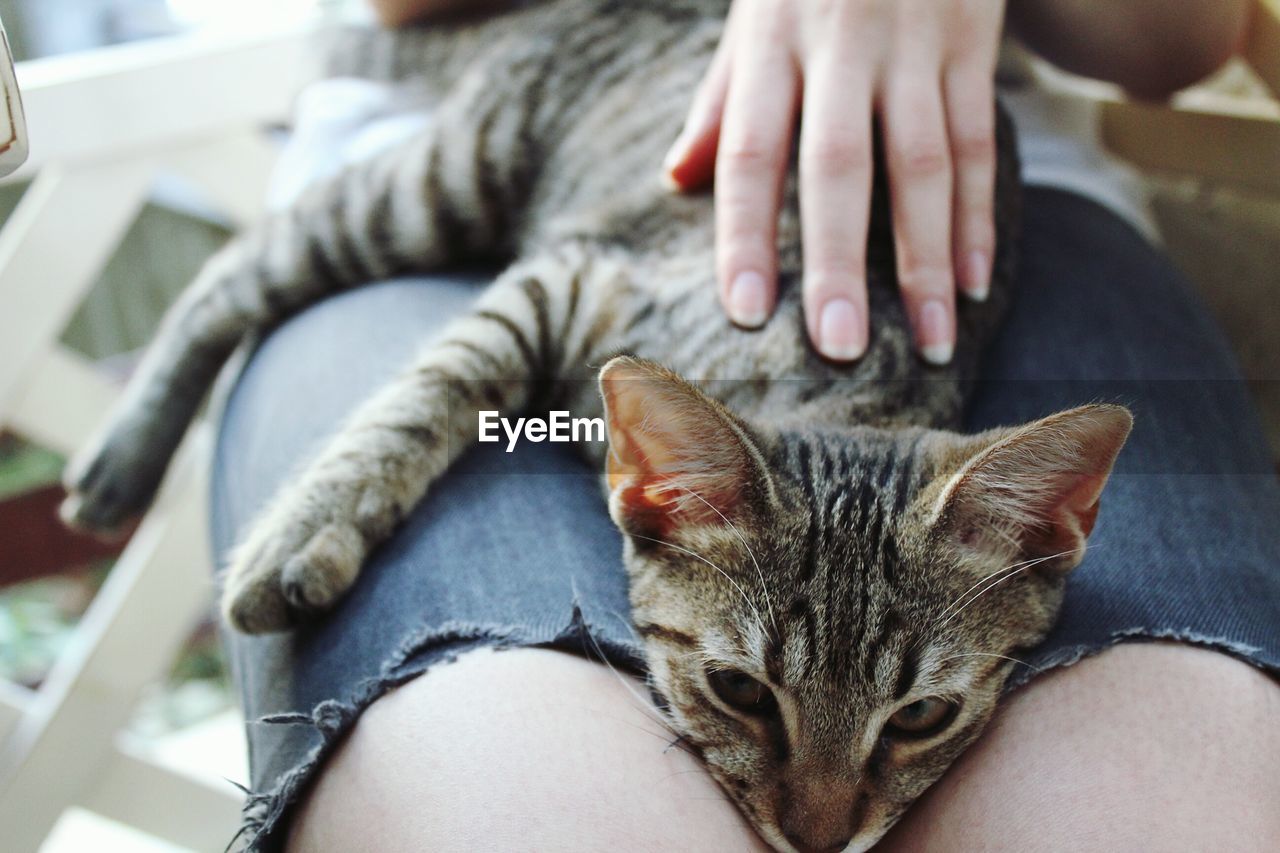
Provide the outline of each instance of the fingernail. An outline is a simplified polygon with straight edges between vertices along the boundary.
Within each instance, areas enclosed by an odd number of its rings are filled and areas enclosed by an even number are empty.
[[[728,301],[728,313],[733,323],[746,328],[757,328],[764,323],[768,315],[766,300],[765,280],[758,272],[746,271],[738,274],[731,284]]]
[[[863,355],[867,346],[867,334],[856,307],[850,300],[843,298],[836,298],[829,301],[822,307],[819,318],[818,348],[826,358],[836,361],[852,361]]]
[[[685,155],[687,147],[687,134],[682,132],[676,139],[666,154],[663,161],[662,167],[665,174],[670,177]]]
[[[971,299],[977,302],[982,302],[986,300],[989,294],[990,278],[990,264],[985,253],[981,251],[973,251],[969,256],[967,263],[965,293]]]
[[[954,339],[944,303],[938,300],[929,300],[922,306],[919,317],[918,329],[921,354],[926,361],[935,365],[944,365],[950,362],[954,351]]]
[[[677,171],[688,154],[688,144],[684,133],[675,142],[664,158],[661,175],[662,184],[667,191],[673,193],[684,192],[685,186],[677,176]]]

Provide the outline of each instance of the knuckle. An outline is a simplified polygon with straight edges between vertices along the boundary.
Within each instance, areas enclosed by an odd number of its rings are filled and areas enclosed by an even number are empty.
[[[970,244],[986,244],[994,242],[994,213],[992,201],[989,192],[970,191],[957,194],[955,214],[956,236]]]
[[[748,136],[729,142],[719,157],[727,174],[753,176],[766,174],[774,170],[776,158],[773,149],[758,138]]]
[[[811,282],[813,288],[825,291],[855,293],[861,285],[864,267],[857,259],[827,255],[819,258],[815,263],[806,265],[806,282]]]
[[[871,171],[871,151],[868,143],[852,136],[842,135],[830,135],[813,142],[802,151],[802,164],[806,171],[810,171],[823,176],[840,176],[855,175]]]
[[[722,231],[721,237],[723,250],[726,254],[742,260],[756,261],[765,256],[766,237],[762,234],[764,223],[754,220],[734,222]]]
[[[965,54],[956,58],[949,64],[944,73],[944,85],[954,93],[963,93],[966,99],[974,105],[987,104],[993,99],[995,93],[994,76],[995,78],[994,57],[988,62],[981,54]]]
[[[897,168],[908,175],[922,177],[932,177],[945,173],[950,165],[948,149],[941,139],[933,136],[917,136],[905,140],[893,149],[893,160]]]
[[[948,260],[925,259],[921,258],[913,259],[903,259],[898,272],[899,287],[906,292],[922,296],[943,296],[951,290],[951,269]]]
[[[970,242],[980,238],[984,241],[989,241],[988,235],[994,234],[994,202],[990,185],[972,183],[967,186],[959,186],[953,196],[954,204],[953,210],[955,235]]]
[[[993,134],[990,129],[965,127],[961,126],[954,131],[952,138],[952,147],[957,159],[973,162],[984,163],[995,160],[995,142]]]
[[[718,242],[722,251],[735,256],[755,258],[764,255],[771,236],[768,219],[763,216],[763,207],[757,203],[742,201],[731,204],[717,227]]]

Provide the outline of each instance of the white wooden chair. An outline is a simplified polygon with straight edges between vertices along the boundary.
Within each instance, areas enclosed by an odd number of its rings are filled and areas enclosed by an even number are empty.
[[[0,231],[0,424],[64,454],[76,449],[100,420],[119,390],[85,360],[57,343],[63,327],[95,281],[142,205],[158,172],[177,172],[194,181],[235,221],[245,224],[257,216],[274,155],[262,128],[287,118],[293,95],[309,71],[308,34],[296,31],[261,37],[186,36],[19,65],[18,78],[24,95],[31,143],[30,162],[9,180],[34,179],[16,211]],[[194,850],[222,850],[237,823],[241,796],[227,781],[178,774],[151,760],[142,746],[121,736],[143,688],[161,678],[210,603],[211,581],[206,525],[207,428],[199,428],[182,448],[159,497],[74,633],[74,641],[37,692],[0,683],[0,848],[15,853],[36,850],[66,806],[79,805]]]
[[[31,161],[16,177],[35,177],[19,208],[0,232],[0,424],[65,453],[81,444],[118,392],[83,359],[58,345],[58,335],[138,211],[155,173],[174,169],[198,181],[239,222],[255,217],[272,157],[259,132],[263,124],[285,118],[296,85],[310,72],[303,33],[250,39],[183,38],[21,66],[32,144]],[[0,683],[0,835],[5,852],[35,851],[64,808],[75,803],[197,851],[221,849],[238,819],[239,798],[225,782],[175,774],[150,760],[140,746],[119,737],[143,687],[161,677],[211,597],[205,513],[208,429],[198,427],[177,457],[165,487],[76,632],[75,641],[37,693]],[[1280,195],[1280,107],[1272,101],[1240,102],[1190,97],[1160,106],[1131,104],[1106,87],[1072,83],[1077,96],[1104,101],[1104,136],[1112,149],[1141,167],[1244,183]],[[1260,0],[1247,57],[1273,91],[1280,94],[1280,0]]]

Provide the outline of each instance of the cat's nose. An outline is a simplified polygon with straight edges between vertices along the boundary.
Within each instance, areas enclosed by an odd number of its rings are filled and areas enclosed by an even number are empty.
[[[851,841],[852,835],[833,843],[823,842],[819,844],[814,844],[797,833],[784,832],[785,837],[799,853],[838,853],[846,848]]]
[[[857,831],[865,811],[866,797],[859,796],[856,785],[844,779],[824,774],[816,774],[811,778],[792,784],[784,794],[778,808],[779,826],[785,838],[801,853],[835,853],[846,848]]]

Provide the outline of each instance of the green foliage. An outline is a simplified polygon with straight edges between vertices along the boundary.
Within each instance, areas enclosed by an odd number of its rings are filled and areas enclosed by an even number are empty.
[[[30,686],[40,683],[51,664],[67,645],[75,619],[75,614],[68,614],[65,605],[70,581],[61,577],[18,585],[0,596],[0,679]]]
[[[60,455],[12,437],[1,437],[0,442],[0,499],[21,493],[57,482],[65,461]]]

